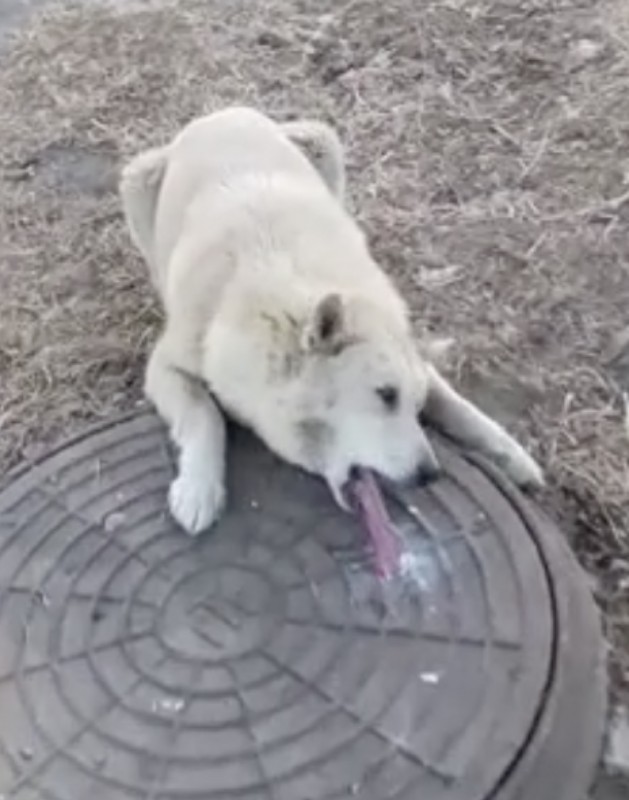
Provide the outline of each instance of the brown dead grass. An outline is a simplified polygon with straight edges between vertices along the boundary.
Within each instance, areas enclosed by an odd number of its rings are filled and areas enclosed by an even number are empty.
[[[0,230],[0,471],[89,420],[139,402],[143,358],[159,324],[159,314],[140,262],[127,241],[115,192],[115,168],[128,154],[165,139],[203,108],[250,102],[282,118],[309,113],[335,122],[347,142],[354,204],[383,265],[395,275],[412,305],[418,328],[448,331],[461,341],[454,376],[470,394],[529,443],[547,468],[552,484],[546,500],[594,577],[614,647],[613,674],[618,692],[629,687],[629,438],[622,395],[629,390],[629,17],[623,0],[434,0],[353,0],[182,0],[173,6],[140,8],[123,14],[102,7],[54,9],[32,26],[6,56],[0,76],[0,167],[3,179]],[[87,164],[98,179],[86,179],[81,166]]]

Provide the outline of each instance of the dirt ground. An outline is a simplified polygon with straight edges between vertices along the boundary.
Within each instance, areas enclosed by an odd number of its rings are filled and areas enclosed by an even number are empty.
[[[0,473],[90,421],[140,402],[143,359],[161,320],[143,268],[125,233],[116,193],[116,174],[122,159],[146,145],[162,142],[200,110],[235,103],[254,104],[283,119],[309,113],[335,123],[347,143],[353,204],[382,264],[395,276],[411,303],[418,331],[432,329],[456,336],[459,343],[452,378],[528,443],[547,469],[551,486],[541,501],[562,526],[591,575],[612,645],[611,671],[615,696],[629,698],[629,418],[623,398],[629,385],[629,5],[624,0],[340,0],[181,0],[175,3],[96,4],[47,10],[4,52],[0,86]]]

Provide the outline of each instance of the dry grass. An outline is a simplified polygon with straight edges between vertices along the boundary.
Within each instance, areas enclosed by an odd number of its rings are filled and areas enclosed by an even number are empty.
[[[54,10],[29,29],[6,57],[0,77],[0,165],[3,179],[0,242],[0,470],[89,419],[139,401],[142,361],[160,319],[143,270],[126,237],[115,193],[115,167],[127,154],[164,139],[204,107],[251,102],[282,118],[306,113],[330,119],[340,128],[348,145],[355,209],[371,235],[375,251],[409,296],[418,326],[453,332],[461,341],[455,376],[471,395],[529,442],[549,471],[552,485],[546,500],[594,577],[615,649],[613,672],[617,692],[629,688],[629,440],[623,396],[629,389],[629,19],[624,0],[388,0],[261,0],[182,0],[175,5],[141,8],[123,14],[104,8]]]

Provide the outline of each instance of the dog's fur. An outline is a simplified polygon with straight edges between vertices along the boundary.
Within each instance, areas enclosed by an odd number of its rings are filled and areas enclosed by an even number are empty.
[[[254,110],[236,107],[192,121],[169,145],[142,153],[123,170],[121,196],[131,236],[146,260],[166,311],[166,327],[152,354],[146,372],[146,393],[168,424],[180,452],[179,473],[170,490],[170,512],[190,534],[205,529],[218,517],[224,502],[225,428],[223,410],[253,429],[280,457],[326,479],[339,502],[343,502],[342,489],[353,466],[367,467],[394,481],[432,477],[437,472],[437,460],[418,420],[421,415],[463,444],[491,456],[520,485],[540,485],[543,479],[538,465],[506,431],[463,398],[440,375],[424,349],[414,343],[404,301],[370,255],[363,234],[343,206],[344,170],[341,143],[328,126],[308,121],[277,124]]]

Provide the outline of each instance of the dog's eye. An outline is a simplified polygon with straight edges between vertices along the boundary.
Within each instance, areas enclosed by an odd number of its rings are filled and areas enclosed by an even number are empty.
[[[399,404],[399,392],[395,387],[386,385],[375,390],[377,394],[387,409],[392,411],[396,410]]]

